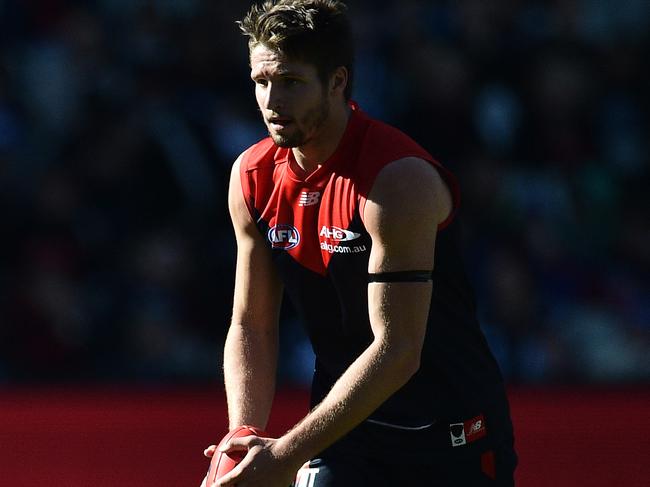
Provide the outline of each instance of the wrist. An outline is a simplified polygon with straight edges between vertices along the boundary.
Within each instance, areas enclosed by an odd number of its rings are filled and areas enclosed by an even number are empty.
[[[296,445],[295,438],[290,438],[285,434],[274,442],[272,449],[275,457],[293,471],[297,471],[310,458],[301,451],[300,447]]]

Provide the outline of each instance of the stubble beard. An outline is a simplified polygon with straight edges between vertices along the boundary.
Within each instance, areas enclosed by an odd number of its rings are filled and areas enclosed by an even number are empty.
[[[302,129],[296,127],[292,134],[285,135],[269,132],[269,134],[276,145],[283,148],[292,148],[304,146],[309,142],[314,134],[322,127],[329,116],[330,108],[327,98],[323,97],[321,103],[307,113],[301,121]]]

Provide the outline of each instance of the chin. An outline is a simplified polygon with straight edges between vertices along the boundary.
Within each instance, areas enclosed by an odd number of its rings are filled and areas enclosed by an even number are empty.
[[[284,137],[282,137],[275,135],[271,135],[271,137],[276,146],[283,148],[291,148],[295,146],[291,143],[291,141]]]
[[[277,134],[271,133],[269,134],[276,145],[283,148],[291,148],[298,147],[303,144],[302,137],[295,137],[297,136],[291,137],[284,136]]]

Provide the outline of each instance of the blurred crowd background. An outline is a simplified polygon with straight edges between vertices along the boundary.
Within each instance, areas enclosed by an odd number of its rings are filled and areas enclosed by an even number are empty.
[[[0,0],[0,384],[91,382],[201,382],[219,380],[222,345],[230,316],[235,248],[225,202],[231,162],[243,149],[265,136],[249,77],[246,45],[234,22],[243,16],[250,2],[213,0]],[[358,41],[354,97],[367,112],[404,130],[459,176],[463,191],[462,214],[468,271],[477,290],[481,323],[510,384],[650,383],[650,228],[648,224],[650,4],[647,0],[543,0],[349,1]],[[281,380],[288,385],[309,381],[311,353],[290,305],[283,311]]]

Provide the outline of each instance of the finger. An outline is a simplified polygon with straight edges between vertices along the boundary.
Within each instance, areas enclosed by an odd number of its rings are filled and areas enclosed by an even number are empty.
[[[217,448],[217,446],[216,445],[212,445],[210,446],[203,451],[205,457],[211,458],[214,454]]]
[[[242,451],[250,449],[253,446],[262,444],[262,440],[258,437],[253,435],[249,435],[249,436],[233,438],[224,445],[219,448],[219,451],[223,452]]]
[[[207,475],[206,476],[203,480],[200,487],[207,487]]]
[[[225,487],[236,486],[243,478],[239,475],[242,473],[242,469],[240,465],[239,465],[218,479],[215,485],[221,487]]]

